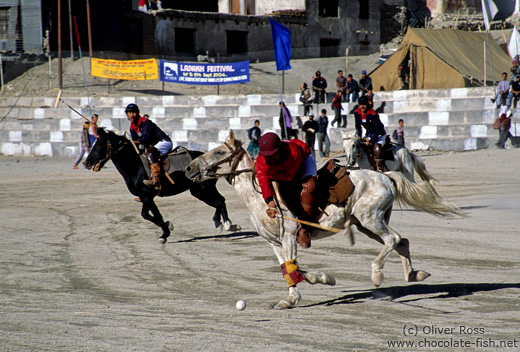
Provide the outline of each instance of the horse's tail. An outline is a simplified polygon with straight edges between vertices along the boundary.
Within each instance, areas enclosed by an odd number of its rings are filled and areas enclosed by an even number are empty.
[[[460,218],[465,216],[459,207],[442,199],[431,184],[425,181],[423,181],[416,183],[410,181],[399,172],[391,171],[383,173],[387,176],[391,178],[396,187],[396,200],[398,204],[406,204],[418,210],[423,211],[438,217],[447,218]]]
[[[418,156],[413,153],[410,152],[413,161],[413,165],[415,170],[422,180],[428,182],[429,182],[433,187],[437,181],[438,183],[438,180],[433,177],[426,169],[426,167],[421,157]]]

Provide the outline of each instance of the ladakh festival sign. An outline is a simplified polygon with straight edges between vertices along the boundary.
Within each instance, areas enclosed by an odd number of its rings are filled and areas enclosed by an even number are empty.
[[[165,82],[196,85],[220,85],[242,83],[250,81],[249,68],[249,61],[245,61],[233,63],[219,64],[214,64],[184,63],[159,60],[160,64],[160,80]]]
[[[91,58],[91,75],[94,76],[112,79],[129,80],[158,80],[157,63],[155,59],[135,60],[114,60]]]

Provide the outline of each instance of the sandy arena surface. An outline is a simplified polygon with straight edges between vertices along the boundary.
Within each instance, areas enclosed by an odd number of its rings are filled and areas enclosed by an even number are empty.
[[[231,219],[244,228],[239,233],[219,233],[212,224],[213,209],[187,194],[156,200],[164,217],[175,224],[175,230],[165,246],[158,244],[159,229],[140,217],[140,208],[111,163],[100,173],[72,169],[73,159],[0,157],[0,238],[0,351],[441,351],[520,351],[520,299],[519,231],[520,199],[520,149],[490,150],[460,153],[421,153],[427,167],[440,182],[437,189],[444,198],[459,205],[469,216],[463,219],[443,220],[407,209],[396,209],[391,220],[394,229],[410,240],[414,266],[433,275],[422,283],[407,283],[403,280],[400,260],[396,252],[392,253],[385,267],[386,279],[380,289],[374,289],[370,279],[370,265],[382,246],[358,233],[356,246],[350,247],[346,237],[334,237],[314,242],[311,249],[298,251],[301,269],[327,271],[336,277],[338,285],[331,287],[300,283],[303,303],[297,309],[277,311],[270,308],[288,293],[275,257],[266,241],[254,232],[246,212],[236,198],[234,189],[222,180],[218,185],[227,201]],[[248,302],[245,311],[236,311],[235,302],[240,299]],[[390,347],[398,342],[410,342],[410,347]]]

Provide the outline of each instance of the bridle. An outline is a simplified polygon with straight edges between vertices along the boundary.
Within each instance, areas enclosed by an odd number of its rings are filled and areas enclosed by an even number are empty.
[[[358,138],[354,137],[343,137],[343,140],[352,140],[351,152],[349,154],[349,159],[350,165],[354,165],[361,157],[362,152],[360,146],[356,144],[360,142],[359,141]]]
[[[246,151],[242,146],[242,142],[236,139],[232,147],[228,142],[223,143],[228,149],[232,153],[227,157],[210,165],[207,161],[202,155],[198,158],[203,161],[204,166],[201,168],[201,172],[205,173],[208,177],[225,177],[227,181],[231,184],[234,178],[239,174],[252,171],[251,168],[236,170],[240,161],[244,155],[248,155]],[[226,163],[229,163],[231,169],[230,172],[222,173],[217,172],[216,169],[219,166]]]
[[[122,143],[120,147],[119,148],[115,150],[109,140],[107,138],[107,147],[106,154],[105,158],[102,159],[97,162],[93,167],[93,171],[100,171],[104,164],[109,160],[116,154],[123,149],[128,142],[128,141]]]

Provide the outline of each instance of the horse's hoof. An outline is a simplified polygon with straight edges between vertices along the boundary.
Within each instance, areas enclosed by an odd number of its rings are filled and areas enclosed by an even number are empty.
[[[409,276],[409,282],[422,281],[432,275],[430,273],[420,270],[416,271],[412,271]]]
[[[232,223],[229,221],[225,221],[224,224],[224,230],[229,231],[230,231],[232,227]]]
[[[168,225],[168,229],[171,231],[175,230],[174,229],[174,227],[173,223],[172,223],[169,221],[167,221],[166,224]]]
[[[167,242],[166,238],[161,237],[158,239],[158,243],[161,244],[165,244]]]
[[[318,273],[311,272],[303,273],[303,274],[307,282],[311,284],[317,284],[317,283],[329,285],[333,286],[337,283],[336,282],[335,278],[331,275],[327,273],[322,272]]]
[[[282,300],[273,307],[273,308],[278,310],[289,309],[294,307],[290,302],[286,300]]]
[[[217,228],[220,234],[221,232],[222,234],[223,229],[223,225],[221,224],[217,226]]]
[[[372,280],[375,286],[378,287],[380,286],[384,278],[384,277],[383,273],[379,272],[377,274],[373,275]]]

